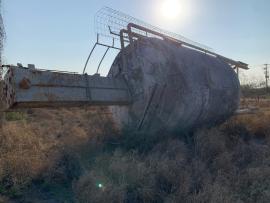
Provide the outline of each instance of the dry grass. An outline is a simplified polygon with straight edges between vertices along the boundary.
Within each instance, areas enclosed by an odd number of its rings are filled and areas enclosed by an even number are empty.
[[[52,199],[57,202],[140,202],[219,202],[223,203],[236,202],[243,203],[270,202],[270,114],[268,100],[258,101],[253,99],[241,105],[258,106],[261,110],[254,114],[236,116],[219,127],[208,129],[203,129],[188,135],[190,139],[184,134],[150,135],[125,131],[124,134],[112,140],[110,135],[114,135],[109,113],[104,108],[47,110],[39,109],[26,111],[20,117],[15,113],[4,124],[0,132],[0,195],[0,201],[8,201],[7,196],[17,202],[48,202]]]
[[[258,97],[256,98],[242,98],[241,101],[241,106],[245,108],[248,107],[256,107],[269,109],[270,107],[270,99],[267,99]]]
[[[0,131],[0,193],[12,197],[20,197],[33,183],[33,181],[42,181],[42,184],[48,184],[48,182],[55,184],[62,184],[70,178],[70,176],[77,175],[75,171],[69,171],[70,163],[81,151],[89,152],[87,144],[90,140],[97,144],[102,141],[100,134],[104,133],[106,125],[110,125],[110,120],[106,110],[101,108],[91,108],[87,109],[56,110],[52,109],[48,110],[41,109],[31,110],[27,112],[12,112],[6,113],[5,117],[8,118],[4,122]],[[78,156],[78,162],[83,161],[84,156]],[[88,119],[93,117],[96,119]]]
[[[192,202],[220,202],[224,203],[237,202],[249,203],[258,202],[270,202],[270,180],[269,176],[270,168],[270,114],[263,110],[255,114],[236,116],[222,125],[216,128],[200,130],[194,134],[191,142],[187,142],[184,135],[173,136],[169,135],[167,140],[162,139],[152,147],[152,143],[148,143],[152,150],[140,152],[141,147],[134,148],[134,145],[126,145],[132,148],[129,151],[126,146],[117,147],[115,151],[107,153],[104,152],[99,155],[90,170],[84,174],[74,186],[75,191],[79,202]],[[103,187],[99,188],[97,183],[102,183]],[[140,135],[136,135],[138,140],[141,140]]]

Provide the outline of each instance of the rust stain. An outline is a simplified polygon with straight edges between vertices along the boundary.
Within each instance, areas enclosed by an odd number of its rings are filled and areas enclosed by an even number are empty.
[[[31,81],[29,79],[25,78],[24,78],[20,81],[19,86],[21,89],[29,89],[31,86]]]

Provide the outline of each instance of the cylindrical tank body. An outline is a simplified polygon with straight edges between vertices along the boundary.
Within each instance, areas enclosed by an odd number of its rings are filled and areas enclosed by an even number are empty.
[[[208,125],[214,125],[228,119],[238,107],[240,94],[240,86],[238,78],[233,69],[226,63],[220,59],[198,51],[190,49],[169,41],[152,38],[144,38],[136,41],[122,50],[116,58],[109,72],[109,77],[124,77],[129,88],[133,103],[129,106],[115,106],[111,108],[115,121],[121,126],[126,125],[149,131],[156,131],[164,129],[169,130],[179,129],[180,130],[189,130],[201,126]]]

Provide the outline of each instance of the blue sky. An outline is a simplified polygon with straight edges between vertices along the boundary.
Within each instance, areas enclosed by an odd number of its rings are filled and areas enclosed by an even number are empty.
[[[160,13],[160,6],[164,0],[136,0],[131,1],[123,0],[15,0],[2,0],[2,11],[7,35],[4,52],[4,62],[10,64],[15,64],[18,62],[25,64],[32,63],[41,68],[56,69],[81,72],[87,56],[91,48],[95,41],[94,24],[94,16],[97,11],[105,5],[124,12],[150,23],[180,34],[193,40],[209,46],[219,53],[227,57],[242,61],[250,64],[252,70],[245,73],[250,77],[262,77],[262,71],[260,65],[267,62],[270,63],[270,0],[179,0],[181,7],[181,11],[178,19],[165,19]],[[104,75],[108,70],[111,62],[107,61],[103,65],[101,71]],[[96,68],[94,64],[90,64],[88,68],[88,73],[93,73]]]

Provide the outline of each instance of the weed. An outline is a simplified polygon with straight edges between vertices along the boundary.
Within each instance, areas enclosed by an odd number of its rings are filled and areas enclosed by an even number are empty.
[[[26,114],[23,112],[8,112],[6,113],[5,114],[5,119],[8,121],[18,121],[25,120],[26,118]]]

